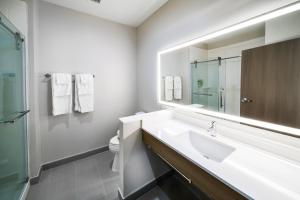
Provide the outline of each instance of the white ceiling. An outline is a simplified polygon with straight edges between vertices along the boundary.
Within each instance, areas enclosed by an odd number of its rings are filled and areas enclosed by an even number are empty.
[[[77,11],[96,16],[109,20],[117,22],[131,26],[136,27],[140,25],[150,16],[163,5],[169,0],[101,0],[100,4],[94,2],[90,0],[42,0],[44,1],[72,9]]]

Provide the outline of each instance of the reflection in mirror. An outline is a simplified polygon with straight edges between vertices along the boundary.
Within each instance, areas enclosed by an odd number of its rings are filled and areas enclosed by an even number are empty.
[[[300,12],[295,12],[261,23],[227,34],[186,47],[169,52],[161,54],[160,59],[161,100],[163,101],[186,105],[198,108],[202,108],[223,113],[255,119],[293,127],[300,128],[300,38],[300,16]]]

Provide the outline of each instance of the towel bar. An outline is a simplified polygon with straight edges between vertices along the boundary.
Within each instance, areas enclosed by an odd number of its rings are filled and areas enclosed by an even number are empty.
[[[51,78],[51,74],[50,73],[46,73],[44,76],[47,78]],[[95,78],[95,75],[92,76]],[[73,74],[72,76],[74,76]]]

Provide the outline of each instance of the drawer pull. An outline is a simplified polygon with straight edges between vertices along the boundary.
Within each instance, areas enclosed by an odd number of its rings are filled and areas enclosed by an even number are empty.
[[[160,155],[161,154],[156,153],[161,159],[169,165],[177,172],[185,179],[186,179],[186,180],[190,185],[192,182],[192,180],[188,178],[175,167],[164,158]]]

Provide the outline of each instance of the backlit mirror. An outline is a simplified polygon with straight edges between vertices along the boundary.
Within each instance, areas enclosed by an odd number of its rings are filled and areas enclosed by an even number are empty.
[[[300,128],[300,10],[284,15],[224,34],[220,34],[216,37],[205,36],[197,42],[190,42],[190,45],[181,45],[165,51],[160,52],[158,62],[160,94],[158,95],[162,104],[168,104],[169,103],[213,111],[221,113],[253,119],[290,127]]]

